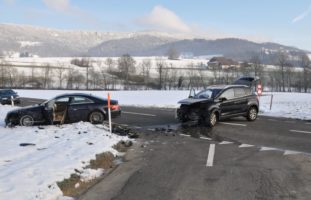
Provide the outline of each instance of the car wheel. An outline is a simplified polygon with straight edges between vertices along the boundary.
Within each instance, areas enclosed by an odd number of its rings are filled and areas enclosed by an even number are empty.
[[[96,112],[92,112],[89,117],[89,121],[93,124],[98,124],[103,123],[104,119],[105,119],[104,115],[100,112],[98,111],[94,111]]]
[[[217,115],[215,111],[210,112],[209,114],[205,119],[205,124],[210,127],[213,127],[217,124],[218,120],[218,119]]]
[[[21,117],[20,121],[20,125],[23,126],[32,126],[34,124],[34,120],[32,116],[28,115],[25,115]]]
[[[257,109],[255,108],[257,107],[250,107],[247,114],[247,119],[248,121],[252,121],[256,120],[258,113]]]

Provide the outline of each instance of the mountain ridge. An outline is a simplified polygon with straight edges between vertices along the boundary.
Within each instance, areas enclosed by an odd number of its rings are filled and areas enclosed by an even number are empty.
[[[5,54],[10,54],[10,52],[27,53],[44,57],[63,57],[67,56],[71,57],[78,56],[120,56],[126,53],[135,56],[161,56],[166,55],[169,49],[173,48],[182,53],[189,53],[194,56],[215,55],[222,55],[237,60],[245,60],[255,53],[263,53],[269,57],[275,54],[279,51],[284,51],[294,56],[304,53],[310,53],[308,51],[293,47],[271,42],[266,42],[260,43],[248,40],[236,38],[208,39],[202,37],[202,39],[192,37],[157,31],[117,32],[110,32],[67,30],[54,29],[27,25],[9,24],[0,24],[0,53]]]

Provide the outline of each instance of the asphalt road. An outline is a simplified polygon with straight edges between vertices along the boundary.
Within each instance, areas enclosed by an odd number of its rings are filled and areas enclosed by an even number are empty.
[[[311,193],[311,122],[299,120],[259,116],[255,122],[249,122],[242,118],[237,118],[219,123],[213,130],[205,128],[189,127],[182,127],[174,118],[174,109],[168,109],[124,107],[122,117],[112,121],[137,130],[142,133],[138,142],[128,153],[125,157],[125,162],[79,198],[82,199],[131,199],[135,200],[146,199],[209,199],[213,200],[222,199],[310,199]],[[36,99],[26,99],[23,104],[35,103]]]

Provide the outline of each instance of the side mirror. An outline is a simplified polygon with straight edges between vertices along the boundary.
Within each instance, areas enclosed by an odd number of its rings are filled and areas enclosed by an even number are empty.
[[[219,100],[221,102],[223,102],[227,100],[225,97],[220,97]]]
[[[195,89],[193,87],[190,91],[188,98],[189,96],[189,98],[193,98],[196,94]]]

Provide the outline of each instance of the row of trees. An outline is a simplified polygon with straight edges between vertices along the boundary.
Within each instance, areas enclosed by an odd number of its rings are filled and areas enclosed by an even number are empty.
[[[71,60],[71,65],[67,65],[60,63],[55,66],[48,65],[41,67],[30,67],[30,73],[16,69],[18,68],[2,61],[0,67],[0,87],[37,88],[52,89],[50,88],[73,89],[103,89],[110,90],[123,89],[127,90],[132,89],[157,89],[161,90],[184,89],[189,89],[193,87],[200,89],[212,84],[230,84],[236,79],[241,76],[258,76],[262,79],[262,83],[272,91],[291,91],[306,92],[310,91],[311,85],[311,72],[310,61],[307,55],[301,55],[299,59],[300,70],[295,70],[288,57],[285,53],[280,53],[275,66],[270,68],[263,64],[260,55],[255,54],[247,61],[241,63],[239,67],[233,67],[223,68],[220,66],[214,66],[211,68],[202,67],[202,65],[189,64],[186,69],[181,70],[178,66],[174,66],[165,60],[160,58],[155,60],[145,59],[138,63],[128,54],[122,56],[118,59],[107,58],[105,61],[88,58],[76,59]]]

